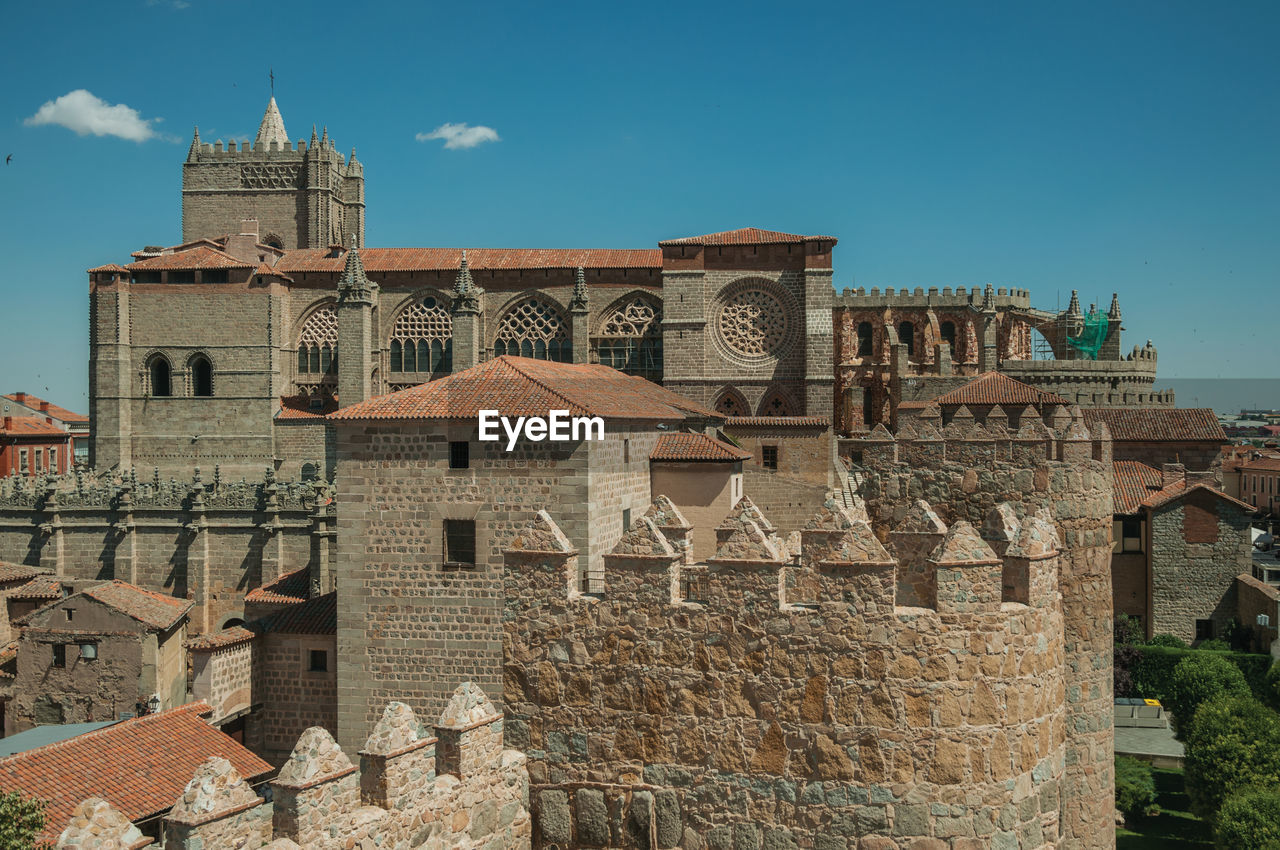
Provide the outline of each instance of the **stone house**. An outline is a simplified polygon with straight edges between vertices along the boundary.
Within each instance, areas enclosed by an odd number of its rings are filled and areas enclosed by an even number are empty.
[[[650,457],[650,498],[667,497],[694,523],[695,532],[692,537],[693,557],[703,559],[715,552],[714,528],[731,512],[743,495],[743,464],[753,458],[750,452],[704,434],[679,433],[660,435]]]
[[[0,397],[0,413],[5,415],[30,416],[48,419],[71,434],[72,456],[68,460],[68,469],[71,463],[87,463],[88,457],[90,428],[88,415],[80,414],[25,392],[17,392]]]
[[[1280,516],[1280,457],[1267,457],[1260,454],[1256,457],[1250,457],[1244,460],[1237,467],[1240,495],[1241,499],[1256,506],[1262,515],[1273,517]]]
[[[1217,464],[1222,448],[1229,441],[1211,408],[1158,408],[1144,409],[1100,407],[1085,408],[1084,419],[1086,426],[1092,429],[1104,422],[1111,431],[1114,459],[1136,461],[1158,468],[1167,463],[1182,464],[1188,471],[1208,471]]]
[[[184,703],[186,691],[186,657],[183,647],[192,603],[117,581],[110,581],[71,593],[22,617],[13,624],[20,629],[16,659],[15,678],[8,690],[6,721],[11,731],[20,731],[35,725],[88,722],[135,714],[154,697],[162,711]]]
[[[744,489],[781,529],[788,532],[798,530],[809,520],[814,505],[822,502],[831,489],[843,485],[835,463],[836,445],[829,419],[820,416],[790,417],[733,417],[725,422],[722,432],[727,439],[751,454],[743,464]]]
[[[1159,633],[1171,633],[1190,643],[1222,636],[1229,621],[1237,616],[1236,576],[1251,572],[1251,544],[1249,531],[1254,511],[1253,507],[1220,491],[1209,481],[1189,476],[1182,465],[1169,463],[1158,469],[1130,459],[1113,462],[1115,497],[1111,570],[1114,611],[1138,618],[1147,636]]]
[[[17,416],[5,414],[0,420],[0,477],[11,475],[41,475],[66,473],[72,464],[72,437],[66,429],[56,424],[48,416]]]
[[[11,626],[12,619],[18,619],[36,608],[36,600],[31,600],[29,604],[22,604],[16,600],[10,601],[12,596],[27,586],[33,579],[47,577],[48,571],[38,567],[4,562],[0,561],[0,647],[5,647],[17,637]]]

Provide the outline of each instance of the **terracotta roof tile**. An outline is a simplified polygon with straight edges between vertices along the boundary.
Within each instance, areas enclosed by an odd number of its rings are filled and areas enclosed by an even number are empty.
[[[254,639],[257,633],[243,626],[226,627],[220,631],[201,635],[186,641],[184,645],[191,651],[205,651],[223,648]]]
[[[1240,471],[1280,471],[1280,458],[1270,457],[1262,457],[1264,458],[1250,459],[1241,463],[1239,467]]]
[[[280,577],[248,592],[243,599],[248,602],[300,603],[309,599],[310,589],[309,568],[303,567]]]
[[[934,403],[941,405],[1069,405],[1068,401],[1059,395],[1039,389],[998,372],[991,371],[981,374],[965,384],[933,399]]]
[[[8,594],[9,599],[32,599],[36,600],[59,599],[63,597],[61,581],[56,577],[43,576],[35,578]]]
[[[128,270],[125,267],[115,263],[110,263],[89,269],[88,269],[86,273],[121,272],[126,274]]]
[[[29,580],[38,576],[44,576],[50,573],[48,569],[32,566],[0,561],[0,583]]]
[[[550,409],[567,410],[573,416],[599,416],[605,419],[656,420],[682,419],[689,415],[723,420],[723,416],[644,379],[626,375],[604,365],[570,364],[507,356],[502,356],[450,376],[344,408],[328,417],[333,420],[408,419],[477,419],[480,409],[495,409],[505,416],[546,416]]]
[[[43,418],[32,416],[6,416],[0,419],[0,433],[10,436],[45,436],[66,438],[70,436],[67,430],[54,424],[46,422]]]
[[[726,420],[726,427],[740,426],[747,427],[829,427],[829,420],[823,417],[809,416],[733,416]]]
[[[240,626],[230,627],[214,633],[199,636],[186,642],[185,646],[191,651],[209,651],[229,647],[268,633],[320,635],[336,635],[336,591],[313,598],[301,600],[298,603]]]
[[[87,424],[90,420],[87,415],[77,413],[25,392],[21,401],[17,396],[17,392],[3,397],[36,410],[40,410],[40,405],[47,403],[48,407],[44,412],[49,416],[62,422]]]
[[[329,414],[338,410],[338,401],[336,395],[332,397],[327,397],[319,399],[321,403],[318,409],[311,407],[311,398],[305,395],[280,397],[281,407],[275,418],[279,420],[312,419],[322,419]]]
[[[1149,495],[1142,503],[1142,507],[1156,508],[1168,503],[1197,490],[1202,490],[1229,502],[1233,503],[1251,513],[1257,510],[1254,506],[1232,497],[1207,484],[1194,482],[1189,483],[1185,480],[1179,480]]]
[[[467,249],[468,265],[472,271],[488,270],[601,268],[605,269],[662,268],[661,251],[652,249]],[[456,270],[460,264],[461,248],[360,248],[360,258],[367,273],[402,271],[439,271]],[[340,273],[346,264],[343,256],[333,257],[331,249],[295,249],[286,253],[275,266],[277,273],[318,272]]]
[[[650,461],[699,462],[734,462],[750,459],[753,455],[728,443],[710,437],[704,434],[689,433],[661,434],[650,456]]]
[[[127,269],[131,271],[191,270],[200,269],[240,269],[253,268],[253,264],[238,260],[222,251],[203,245],[172,253],[151,257],[128,264]]]
[[[252,781],[272,772],[271,765],[201,718],[211,710],[207,703],[197,702],[150,716],[123,721],[110,726],[0,760],[0,791],[19,791],[26,797],[47,800],[47,824],[42,837],[53,842],[68,824],[76,805],[88,797],[103,797],[133,822],[166,811],[174,804],[199,766],[212,755],[226,758],[241,776]]]
[[[659,247],[690,245],[705,246],[726,245],[793,244],[820,240],[835,243],[837,238],[829,236],[807,236],[749,227],[739,229],[689,237],[660,241]]]
[[[114,580],[80,591],[83,595],[98,601],[152,627],[163,630],[171,628],[179,622],[194,605],[193,601],[174,597],[141,588],[119,580]]]
[[[1128,515],[1137,514],[1144,500],[1153,493],[1161,489],[1163,477],[1161,471],[1138,461],[1113,461],[1114,513]]]
[[[1107,424],[1111,431],[1113,441],[1121,442],[1130,441],[1144,442],[1159,441],[1183,442],[1188,441],[1209,441],[1227,443],[1227,438],[1213,411],[1208,408],[1084,408],[1083,413],[1086,426],[1092,429],[1095,423],[1101,421]]]

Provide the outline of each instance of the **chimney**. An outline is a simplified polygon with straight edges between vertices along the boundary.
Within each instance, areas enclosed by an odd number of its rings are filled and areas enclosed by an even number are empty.
[[[240,231],[240,235],[250,235],[255,237],[259,237],[259,223],[257,219],[243,219],[241,224]]]
[[[49,409],[49,402],[43,400],[39,402],[39,410],[42,412],[47,412]]]
[[[1171,486],[1171,485],[1186,479],[1186,469],[1184,464],[1176,463],[1164,463],[1161,468],[1162,476],[1162,480],[1161,484],[1162,488]]]
[[[15,392],[14,395],[14,399],[20,404],[25,404],[26,400],[26,392]]]
[[[4,416],[4,429],[9,430],[12,428],[13,416]]]

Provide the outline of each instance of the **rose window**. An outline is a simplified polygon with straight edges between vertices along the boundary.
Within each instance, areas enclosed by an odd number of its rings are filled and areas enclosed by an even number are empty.
[[[749,357],[764,357],[777,353],[786,338],[787,330],[787,320],[785,311],[778,299],[769,293],[758,289],[749,289],[732,296],[721,308],[718,319],[718,331],[721,338],[730,349],[739,354]]]

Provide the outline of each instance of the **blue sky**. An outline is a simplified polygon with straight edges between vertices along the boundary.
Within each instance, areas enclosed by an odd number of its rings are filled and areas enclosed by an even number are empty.
[[[180,238],[180,166],[195,123],[205,140],[253,137],[269,95],[268,70],[291,138],[309,137],[312,123],[324,125],[344,153],[354,145],[366,167],[370,246],[560,247],[651,247],[660,239],[746,226],[837,235],[836,286],[1026,286],[1038,306],[1056,308],[1078,287],[1086,304],[1120,292],[1128,344],[1155,340],[1162,378],[1276,377],[1275,297],[1280,267],[1280,3],[1126,3],[657,3],[251,3],[234,0],[123,0],[9,5],[0,97],[0,180],[0,243],[7,268],[0,350],[0,392],[26,389],[74,408],[87,409],[87,268]],[[81,89],[138,115],[109,125],[144,142],[32,121],[44,104]],[[491,128],[499,139],[453,149],[418,136],[457,123]]]

